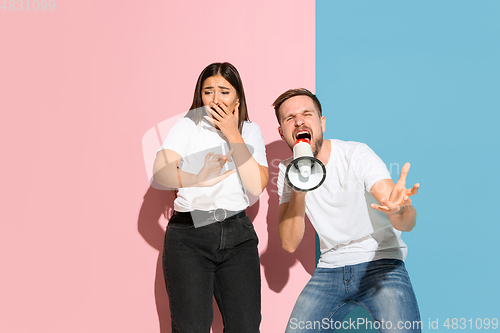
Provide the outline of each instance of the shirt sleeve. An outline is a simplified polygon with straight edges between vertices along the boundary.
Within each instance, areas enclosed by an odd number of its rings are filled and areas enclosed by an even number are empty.
[[[265,144],[263,136],[259,126],[254,123],[246,122],[243,129],[242,134],[243,139],[253,157],[257,162],[260,166],[268,167]]]
[[[192,128],[189,123],[191,120],[187,118],[181,118],[175,123],[168,133],[164,141],[159,150],[159,151],[165,149],[171,150],[177,153],[182,157],[186,156],[188,144],[189,144]]]
[[[360,144],[359,148],[355,152],[353,155],[351,164],[354,168],[357,175],[360,180],[364,183],[366,191],[369,192],[373,185],[377,182],[384,179],[391,179],[391,176],[386,166],[382,160],[370,147],[365,144]]]

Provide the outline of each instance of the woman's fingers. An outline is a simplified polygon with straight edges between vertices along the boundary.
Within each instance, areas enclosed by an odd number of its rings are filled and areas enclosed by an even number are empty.
[[[205,160],[209,160],[211,156],[215,154],[216,153],[211,152],[209,153],[205,156]]]
[[[235,150],[235,148],[232,148],[225,156],[225,160],[230,162],[232,161],[231,157]]]
[[[222,103],[218,102],[219,103],[210,103],[210,107],[216,111],[220,116],[227,115],[228,113],[226,109],[228,108]]]
[[[232,161],[231,157],[235,150],[233,147],[226,155],[219,154],[215,154],[214,152],[209,153],[205,156],[205,160],[208,160],[212,162],[218,162],[221,166],[225,164],[226,162],[230,162]]]

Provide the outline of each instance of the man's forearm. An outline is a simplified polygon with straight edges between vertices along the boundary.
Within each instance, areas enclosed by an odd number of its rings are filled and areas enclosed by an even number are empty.
[[[297,192],[295,190],[285,212],[280,212],[279,227],[278,225],[280,239],[283,249],[291,253],[294,252],[299,245],[303,237],[305,230],[305,196],[306,192]]]
[[[412,206],[403,206],[399,212],[388,216],[391,223],[394,228],[400,231],[404,231],[409,232],[415,227],[416,223],[416,215],[417,217],[416,209]]]

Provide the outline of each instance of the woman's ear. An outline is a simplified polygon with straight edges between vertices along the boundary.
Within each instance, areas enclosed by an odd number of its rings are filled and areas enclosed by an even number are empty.
[[[235,105],[235,110],[234,108],[233,115],[235,111],[238,110],[239,113],[239,107],[240,105],[239,98],[238,98]]]

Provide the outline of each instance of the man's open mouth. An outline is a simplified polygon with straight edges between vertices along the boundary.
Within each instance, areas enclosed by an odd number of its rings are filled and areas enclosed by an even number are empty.
[[[301,130],[297,132],[296,132],[295,136],[295,140],[303,139],[307,139],[309,142],[311,139],[311,135],[309,131],[307,130]]]

